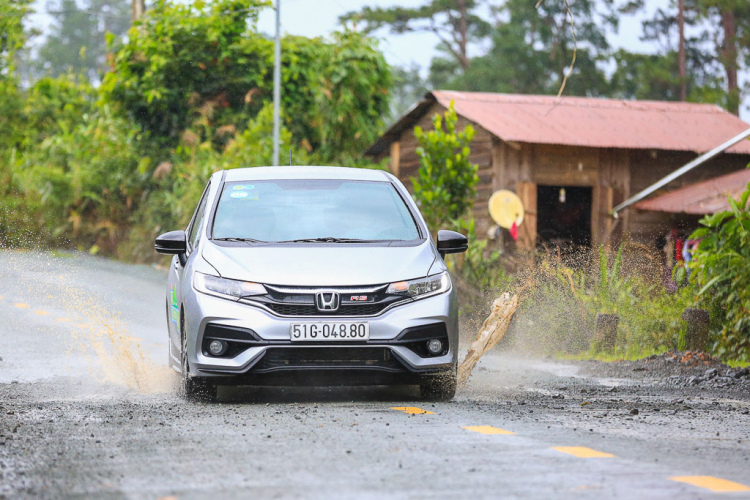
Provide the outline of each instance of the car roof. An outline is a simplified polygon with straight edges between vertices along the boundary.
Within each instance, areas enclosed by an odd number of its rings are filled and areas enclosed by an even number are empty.
[[[390,177],[385,171],[365,168],[355,168],[324,166],[278,166],[274,167],[262,167],[242,168],[226,170],[225,182],[257,180],[293,179],[324,179],[378,181],[389,181]]]

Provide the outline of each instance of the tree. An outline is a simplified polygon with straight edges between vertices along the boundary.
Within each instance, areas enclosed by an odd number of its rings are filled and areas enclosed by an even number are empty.
[[[678,95],[682,96],[682,87],[688,100],[702,102],[713,102],[723,106],[733,113],[738,113],[743,94],[738,82],[738,72],[750,65],[750,4],[742,0],[680,0],[679,4],[671,6],[669,10],[657,9],[653,18],[644,22],[642,39],[655,43],[658,48],[657,53],[677,62],[676,74],[680,74],[680,53],[682,48],[685,54],[685,77],[677,81]],[[684,48],[680,43],[680,13],[686,27],[696,34],[684,37]],[[641,77],[646,80],[651,78],[644,67]]]
[[[25,17],[30,11],[31,0],[0,0],[0,79],[7,79],[11,77],[15,66],[14,61],[15,54],[25,43],[27,34],[24,29],[23,21]]]
[[[338,156],[343,160],[351,161],[376,139],[381,130],[383,117],[389,108],[389,90],[392,84],[390,69],[381,53],[376,50],[372,39],[365,38],[351,30],[333,34],[333,41],[321,55],[319,62],[325,65],[314,67],[320,72],[320,87],[314,88],[316,103],[314,118],[321,128],[321,141],[318,153],[329,162]]]
[[[694,0],[696,4],[695,8],[701,19],[705,21],[706,30],[704,34],[705,38],[713,43],[714,58],[720,63],[724,71],[727,97],[725,105],[729,111],[735,114],[739,114],[739,108],[742,97],[742,91],[739,86],[738,73],[741,68],[750,65],[750,3],[744,0]]]
[[[438,87],[466,90],[538,94],[557,93],[570,67],[575,49],[576,53],[575,65],[566,84],[565,93],[575,95],[607,95],[609,90],[605,73],[599,66],[609,57],[610,47],[606,37],[606,28],[616,28],[617,22],[614,0],[576,0],[569,2],[575,25],[575,34],[565,2],[549,0],[538,4],[524,0],[508,0],[493,7],[496,21],[490,36],[491,46],[486,55],[472,59],[466,70],[462,72],[450,67],[448,59],[438,58],[432,62],[431,79]]]
[[[20,123],[23,118],[21,110],[22,106],[15,71],[15,61],[16,53],[23,47],[27,37],[23,22],[26,16],[30,11],[30,0],[0,0],[0,130],[4,131],[0,135],[0,175],[6,167],[6,160],[3,156],[3,149],[12,147],[19,139],[19,134],[22,128]]]
[[[720,104],[724,102],[725,93],[722,87],[722,81],[711,70],[711,60],[706,60],[704,54],[689,47],[686,60],[686,76],[684,80],[679,75],[679,53],[674,51],[663,54],[646,54],[632,53],[621,49],[614,54],[616,69],[610,79],[613,97],[631,99],[676,101],[682,99],[682,90],[684,85],[688,101]]]
[[[680,81],[680,101],[687,101],[686,60],[685,18],[685,5],[684,0],[678,0],[678,11],[677,15],[678,35],[678,69]]]
[[[219,0],[210,4],[198,2],[188,5],[159,0],[129,32],[127,40],[113,57],[113,71],[106,75],[101,91],[106,101],[116,103],[162,147],[175,147],[184,131],[195,124],[202,135],[220,133],[212,138],[215,148],[221,148],[231,136],[230,127],[240,132],[272,96],[273,42],[259,34],[255,28],[258,11],[267,4],[260,0]],[[332,35],[330,39],[287,36],[282,41],[282,105],[293,140],[322,161],[353,162],[376,137],[389,106],[390,70],[375,41],[359,33],[346,30]]]
[[[85,74],[91,82],[100,81],[100,75],[107,69],[106,60],[107,48],[105,33],[111,33],[117,37],[122,36],[130,26],[129,5],[127,0],[86,0],[79,5],[75,0],[61,0],[59,5],[46,11],[54,17],[56,22],[39,51],[35,66],[39,73],[58,76],[69,71]]]
[[[420,166],[416,178],[412,178],[415,199],[423,214],[430,230],[434,235],[445,224],[460,225],[462,219],[473,205],[476,194],[476,186],[479,181],[477,173],[478,166],[470,162],[470,144],[474,134],[473,126],[468,125],[461,131],[456,130],[458,118],[452,101],[444,115],[435,114],[433,118],[433,130],[425,132],[419,127],[415,127],[414,132],[420,144],[416,151],[420,161]]]
[[[111,61],[112,71],[106,74],[101,89],[105,101],[116,103],[157,142],[167,146],[176,144],[182,131],[197,117],[200,109],[218,126],[228,123],[233,112],[256,111],[261,108],[249,92],[262,86],[271,53],[265,40],[256,35],[245,40],[248,24],[253,27],[263,2],[259,0],[222,0],[207,4],[200,0],[188,5],[159,0],[127,33],[127,41],[117,49]],[[109,37],[110,47],[114,50],[114,37]]]
[[[458,65],[465,70],[469,64],[468,47],[470,43],[484,38],[489,31],[491,25],[476,12],[482,2],[475,0],[429,0],[424,5],[414,8],[399,7],[381,8],[366,7],[358,12],[350,12],[339,18],[343,21],[365,22],[365,32],[371,32],[387,26],[392,33],[399,34],[410,32],[431,32],[439,39],[442,48],[452,55]]]

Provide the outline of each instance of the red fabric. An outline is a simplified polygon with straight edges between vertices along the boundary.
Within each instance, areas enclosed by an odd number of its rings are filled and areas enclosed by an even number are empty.
[[[683,248],[685,241],[684,239],[677,239],[675,243],[675,257],[677,261],[681,261],[684,260],[682,254]]]
[[[509,231],[510,231],[510,234],[514,241],[518,239],[518,228],[515,222],[513,222],[513,223]]]

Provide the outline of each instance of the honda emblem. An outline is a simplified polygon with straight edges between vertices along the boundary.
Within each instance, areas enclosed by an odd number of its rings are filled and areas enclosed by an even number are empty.
[[[340,297],[338,293],[333,292],[331,293],[320,292],[316,293],[315,300],[316,308],[320,311],[325,311],[330,312],[337,311],[339,307],[340,303]]]

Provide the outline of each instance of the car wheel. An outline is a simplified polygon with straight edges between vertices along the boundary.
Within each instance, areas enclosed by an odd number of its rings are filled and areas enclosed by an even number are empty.
[[[423,399],[437,401],[450,401],[455,395],[457,388],[457,373],[455,369],[438,375],[423,376],[420,385],[420,394]]]
[[[187,399],[205,401],[214,401],[217,399],[218,387],[205,378],[192,376],[190,370],[187,352],[187,340],[184,325],[184,317],[181,313],[180,323],[181,343],[181,392]]]

